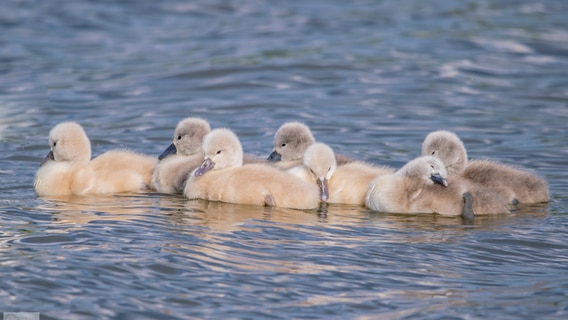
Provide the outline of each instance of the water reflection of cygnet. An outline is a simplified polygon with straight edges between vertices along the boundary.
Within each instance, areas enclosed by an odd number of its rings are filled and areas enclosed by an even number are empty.
[[[318,210],[300,210],[277,207],[270,207],[251,205],[242,205],[203,200],[188,200],[182,197],[168,196],[160,198],[160,213],[169,215],[172,222],[181,225],[190,225],[204,227],[213,232],[233,232],[252,228],[256,225],[270,224],[285,229],[289,228],[294,229],[317,226],[329,228],[355,226],[362,223],[366,218],[365,208],[361,206],[345,205],[328,205]]]
[[[549,213],[548,204],[537,204],[535,205],[527,205],[521,206],[511,213],[500,214],[481,216],[476,216],[473,221],[466,222],[460,217],[437,215],[439,214],[409,214],[383,213],[372,211],[368,211],[369,219],[369,226],[376,232],[382,232],[384,235],[383,240],[387,242],[414,243],[441,243],[446,242],[450,243],[460,242],[463,237],[468,237],[472,232],[485,231],[500,231],[504,228],[510,228],[509,225],[519,226],[520,220],[524,223],[534,223],[534,219],[539,219],[547,217]]]
[[[247,225],[250,221],[275,221],[287,224],[308,224],[317,223],[319,218],[316,210],[299,210],[274,207],[268,207],[252,205],[243,205],[212,201],[202,200],[190,200],[180,197],[163,197],[160,202],[161,213],[170,215],[170,221],[176,224],[188,226],[189,225],[205,227],[212,232],[222,232],[224,233],[238,231]]]
[[[329,262],[334,259],[334,252],[341,252],[371,245],[380,247],[381,242],[406,244],[423,243],[440,243],[461,242],[472,232],[471,228],[492,229],[501,229],[512,216],[496,217],[476,220],[474,225],[465,225],[459,217],[443,217],[434,215],[380,214],[366,210],[363,206],[341,205],[328,205],[323,213],[316,210],[303,211],[290,209],[245,205],[240,205],[200,200],[187,200],[182,197],[172,196],[160,197],[160,214],[167,215],[171,226],[169,232],[177,233],[175,240],[164,244],[164,250],[179,255],[187,257],[196,263],[205,263],[217,272],[233,273],[238,272],[263,271],[304,274],[316,274],[327,271],[358,271],[359,264],[343,264],[339,267]],[[301,251],[304,246],[316,248],[321,247],[322,252],[328,252],[315,259],[303,256]]]
[[[336,266],[330,265],[325,257],[318,262],[304,256],[302,249],[305,246],[328,247],[332,246],[352,248],[354,241],[345,241],[345,236],[335,229],[356,224],[353,215],[322,215],[316,210],[299,210],[248,205],[240,205],[200,200],[186,200],[182,207],[179,198],[174,197],[164,197],[161,202],[162,214],[167,214],[172,224],[178,227],[169,232],[178,232],[184,236],[164,245],[164,250],[190,258],[194,261],[202,261],[219,272],[247,272],[251,270],[290,273],[315,274],[325,271],[338,271]],[[359,211],[359,217],[364,219],[365,213]],[[343,267],[347,268],[359,268],[355,266]],[[364,237],[360,233],[357,237]],[[361,243],[362,239],[355,241]],[[328,259],[332,259],[332,253]]]
[[[41,198],[41,203],[36,207],[43,211],[52,213],[52,220],[58,223],[67,224],[86,224],[92,221],[103,220],[128,221],[131,220],[145,220],[148,216],[156,213],[158,204],[157,199],[149,195],[139,194],[122,194],[118,195],[71,196],[50,198],[46,197]]]

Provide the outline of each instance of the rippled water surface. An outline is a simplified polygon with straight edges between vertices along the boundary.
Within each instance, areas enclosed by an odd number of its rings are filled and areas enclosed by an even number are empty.
[[[566,1],[256,1],[7,1],[0,7],[0,311],[40,312],[43,319],[119,318],[123,319],[272,318],[534,319],[568,318],[568,25]],[[157,156],[170,143],[174,126],[186,116],[205,117],[215,127],[231,127],[240,137],[246,152],[265,157],[270,153],[274,131],[285,121],[298,120],[309,124],[317,138],[341,153],[370,162],[398,167],[420,154],[421,141],[428,132],[445,128],[461,135],[471,158],[489,158],[533,170],[549,181],[552,200],[548,205],[522,207],[512,214],[477,218],[473,224],[464,224],[459,218],[379,213],[361,207],[330,205],[325,213],[185,200],[182,196],[156,194],[79,197],[64,201],[36,197],[32,187],[34,173],[48,150],[47,136],[51,126],[70,119],[82,123],[93,142],[94,155],[113,148],[128,148]]]

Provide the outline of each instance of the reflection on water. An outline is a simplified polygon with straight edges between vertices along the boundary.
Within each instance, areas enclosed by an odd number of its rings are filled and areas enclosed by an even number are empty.
[[[157,200],[144,195],[97,195],[93,196],[75,196],[51,198],[45,197],[41,199],[45,201],[36,207],[42,211],[51,213],[53,221],[62,224],[74,224],[81,225],[86,224],[92,221],[103,220],[109,220],[126,221],[131,220],[144,219],[144,215],[151,214],[151,210],[158,204]]]
[[[0,311],[41,311],[42,319],[123,318],[404,318],[550,318],[567,318],[566,292],[568,179],[567,112],[568,25],[566,1],[515,2],[381,1],[201,1],[41,2],[8,0],[0,11],[0,222],[0,269],[4,272],[0,289]],[[213,127],[229,127],[238,134],[246,152],[266,158],[271,151],[274,133],[284,121],[303,121],[311,127],[316,139],[332,146],[336,152],[381,165],[399,167],[418,155],[426,133],[442,129],[455,131],[464,141],[470,158],[495,160],[532,170],[548,179],[552,197],[549,205],[525,206],[508,215],[478,217],[469,225],[457,217],[379,213],[355,206],[329,205],[321,210],[305,211],[186,200],[182,195],[130,194],[48,199],[34,196],[33,176],[47,151],[47,133],[57,122],[79,120],[91,138],[94,156],[113,148],[126,148],[158,156],[171,141],[171,133],[178,121],[189,116],[205,117]]]

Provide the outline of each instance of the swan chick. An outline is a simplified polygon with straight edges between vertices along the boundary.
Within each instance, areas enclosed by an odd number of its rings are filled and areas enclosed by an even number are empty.
[[[91,143],[82,126],[75,122],[64,122],[55,126],[49,133],[49,140],[50,150],[37,172],[34,181],[34,190],[38,196],[64,196],[109,193],[132,192],[140,192],[148,190],[150,185],[151,176],[158,159],[130,151],[124,150],[111,150],[91,160]]]
[[[378,177],[370,183],[366,199],[366,204],[369,209],[386,212],[411,213],[430,213],[444,211],[446,214],[445,209],[439,209],[431,202],[434,201],[433,195],[448,187],[447,173],[443,164],[440,160],[432,156],[423,156],[410,161],[393,174],[387,174]],[[453,207],[449,212],[454,212]],[[425,199],[429,203],[423,203]]]
[[[272,152],[267,159],[269,162],[276,163],[281,162],[277,165],[285,167],[291,167],[301,163],[302,158],[306,149],[316,141],[309,127],[301,122],[286,122],[276,131],[274,139],[274,147]]]
[[[229,129],[213,129],[203,140],[203,147],[204,159],[202,163],[189,177],[184,192],[185,196],[189,199],[201,199],[241,204],[247,204],[284,207],[299,209],[313,209],[319,206],[319,192],[316,186],[302,181],[291,175],[267,164],[255,163],[243,165],[243,152],[241,144],[236,134]]]
[[[441,130],[432,132],[426,137],[422,145],[422,155],[432,155],[437,157],[443,162],[447,169],[450,178],[456,177],[486,187],[496,189],[502,188],[505,191],[499,191],[500,194],[508,194],[508,200],[510,204],[521,203],[544,203],[549,201],[550,197],[547,182],[541,177],[531,172],[495,161],[481,160],[473,160],[468,162],[467,151],[462,141],[455,133]]]
[[[289,169],[298,165],[301,165],[305,152],[309,146],[316,142],[316,141],[309,127],[303,123],[299,122],[287,122],[280,126],[280,127],[276,132],[274,138],[274,145],[272,153],[268,156],[267,161],[282,169]],[[335,154],[337,164],[340,165],[353,161],[353,159],[343,155]]]
[[[288,172],[305,181],[317,184],[320,191],[320,200],[324,202],[360,205],[365,205],[365,198],[369,183],[379,175],[395,172],[392,168],[375,166],[370,164],[359,161],[354,161],[341,165],[337,165],[336,156],[332,148],[326,144],[317,142],[308,147],[303,158],[303,164],[288,170]]]
[[[183,191],[188,174],[197,168],[203,161],[202,142],[205,135],[211,131],[210,125],[205,119],[190,117],[182,120],[178,123],[174,131],[172,143],[164,151],[159,157],[159,161],[153,173],[152,180],[152,184],[157,191],[163,193],[182,193]]]
[[[404,213],[436,213],[444,215],[461,215],[468,220],[475,215],[509,213],[511,208],[508,202],[507,192],[503,189],[487,187],[456,177],[450,181],[446,179],[447,173],[441,160],[433,156],[422,156],[409,162],[395,173],[378,177],[370,185],[366,201],[367,207],[373,210]]]

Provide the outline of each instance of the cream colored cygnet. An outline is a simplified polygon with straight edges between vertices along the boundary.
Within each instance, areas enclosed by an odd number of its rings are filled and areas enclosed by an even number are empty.
[[[310,184],[274,167],[264,164],[249,164],[243,165],[243,152],[241,144],[235,133],[228,129],[213,129],[203,140],[204,161],[200,167],[189,175],[184,192],[185,196],[189,199],[202,199],[240,204],[247,204],[283,207],[299,209],[313,209],[319,207],[319,194],[317,186]]]
[[[151,176],[157,162],[153,157],[126,150],[111,150],[91,160],[91,146],[90,141],[82,126],[75,122],[64,122],[55,126],[50,132],[49,137],[50,151],[35,175],[34,186],[35,191],[38,196],[62,196],[130,192],[141,192],[146,191],[150,188]]]
[[[518,202],[523,203],[541,203],[548,202],[550,198],[547,182],[539,176],[531,172],[518,168],[494,161],[480,160],[473,160],[468,162],[466,149],[461,140],[455,133],[447,131],[434,131],[427,135],[422,145],[422,155],[433,155],[441,159],[448,169],[449,178],[456,176],[462,179],[485,187],[497,189],[505,189],[509,196],[508,201],[514,204]]]
[[[152,178],[152,185],[158,192],[165,193],[182,193],[185,186],[186,179],[191,172],[201,165],[204,157],[202,149],[202,142],[205,135],[211,131],[209,123],[205,119],[191,117],[182,120],[178,123],[174,131],[173,141],[170,145],[159,157],[160,160],[154,171]]]
[[[282,169],[289,169],[295,166],[302,164],[302,160],[306,149],[316,141],[309,127],[301,122],[286,122],[276,132],[274,138],[274,147],[272,152],[267,159],[267,161]],[[339,165],[352,161],[352,159],[342,155],[336,155],[336,160]]]
[[[307,148],[303,157],[303,164],[290,169],[287,171],[305,181],[318,185],[320,192],[320,200],[324,202],[345,204],[364,205],[369,183],[379,175],[394,173],[394,169],[380,166],[376,166],[359,161],[354,161],[341,165],[337,165],[335,154],[332,148],[324,143],[316,142]]]

